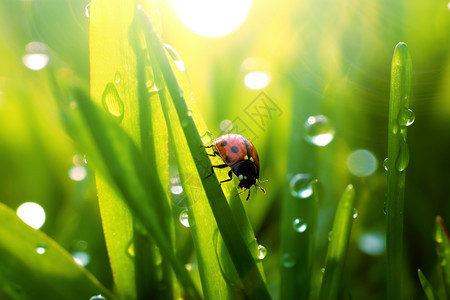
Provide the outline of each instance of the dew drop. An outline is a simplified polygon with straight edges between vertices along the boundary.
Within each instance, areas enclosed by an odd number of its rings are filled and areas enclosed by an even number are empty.
[[[384,171],[388,171],[388,158],[385,158],[383,162],[383,168],[386,170]]]
[[[414,123],[415,119],[415,113],[410,109],[406,108],[402,108],[399,113],[398,116],[398,122],[400,126],[409,126]]]
[[[325,146],[329,144],[333,140],[335,133],[334,129],[331,124],[329,120],[326,116],[322,115],[318,115],[316,116],[310,116],[307,120],[304,125],[305,131],[305,140],[310,143],[317,146]]]
[[[328,236],[328,240],[331,241],[333,235],[333,231],[331,231],[333,230],[329,231]]]
[[[410,158],[409,149],[407,143],[403,141],[400,145],[400,150],[399,154],[397,158],[396,165],[397,171],[402,172],[406,169],[409,163]]]
[[[307,223],[305,222],[301,219],[298,218],[293,221],[293,227],[296,232],[301,233],[305,232],[307,228]]]
[[[77,251],[72,253],[72,256],[74,260],[78,265],[82,266],[86,266],[90,261],[90,254],[84,251]]]
[[[131,257],[133,258],[135,256],[135,252],[134,243],[133,241],[131,242],[130,243],[127,249],[127,254]]]
[[[358,216],[358,211],[355,207],[353,210],[353,219],[356,219]]]
[[[25,66],[30,69],[36,71],[40,70],[46,67],[49,61],[49,56],[47,53],[46,46],[44,43],[33,41],[26,45],[25,50],[26,54],[22,57],[22,61]]]
[[[170,57],[173,59],[174,63],[178,69],[182,72],[184,72],[186,71],[186,67],[181,57],[175,49],[171,46],[167,44],[164,44],[164,46]]]
[[[39,244],[36,248],[36,252],[39,254],[44,254],[46,251],[46,244],[44,243]]]
[[[69,168],[68,174],[71,179],[75,181],[81,181],[85,179],[87,175],[87,171],[85,167],[83,166],[75,166],[70,169]]]
[[[261,260],[265,258],[267,254],[267,249],[262,245],[258,245],[258,258]]]
[[[180,213],[179,218],[179,220],[182,225],[187,228],[190,227],[189,220],[188,210],[184,210]]]
[[[35,229],[38,229],[42,227],[45,222],[46,217],[45,210],[39,204],[32,202],[25,202],[18,207],[16,213],[18,217],[28,225]]]
[[[90,18],[90,1],[85,7],[85,14],[87,18]]]
[[[207,130],[204,135],[201,136],[202,141],[204,145],[208,145],[209,144],[214,140],[213,137],[212,133],[208,130]]]
[[[121,78],[121,74],[118,72],[116,72],[114,78],[115,83],[118,84],[120,83]]]
[[[349,153],[351,154],[347,157],[346,164],[349,172],[358,177],[367,177],[371,175],[376,171],[378,162],[374,154],[367,150],[363,149],[359,149]]]
[[[296,261],[292,254],[288,253],[286,253],[282,255],[282,263],[283,267],[288,268],[292,268],[296,263]]]
[[[308,174],[296,174],[290,181],[289,187],[290,186],[291,195],[298,198],[307,198],[311,196],[312,194],[311,178],[312,177]]]
[[[124,112],[124,105],[121,98],[120,97],[116,88],[113,83],[109,82],[106,86],[104,91],[102,95],[102,103],[104,108],[108,113],[114,117],[119,118],[117,119],[122,120]]]
[[[106,300],[108,299],[100,294],[98,295],[93,296],[88,300]]]

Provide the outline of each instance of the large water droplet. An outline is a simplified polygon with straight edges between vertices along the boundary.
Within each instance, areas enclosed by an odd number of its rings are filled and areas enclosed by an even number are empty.
[[[207,130],[204,135],[201,136],[202,141],[204,145],[208,145],[208,144],[212,143],[212,142],[214,139],[212,133],[208,130]]]
[[[45,222],[46,217],[45,210],[39,204],[32,202],[26,202],[24,203],[18,207],[16,213],[18,217],[28,225],[35,229],[38,229],[42,227]]]
[[[90,254],[84,251],[77,251],[72,253],[72,256],[74,260],[78,265],[82,266],[86,266],[90,261]]]
[[[36,252],[39,254],[44,254],[46,251],[46,244],[44,243],[40,243],[36,248]]]
[[[303,219],[298,218],[293,221],[293,227],[296,232],[302,233],[306,231],[307,227],[307,223],[303,221]]]
[[[90,1],[85,7],[85,13],[86,17],[90,18]]]
[[[109,82],[106,86],[104,91],[102,95],[102,103],[105,110],[111,115],[117,118],[121,121],[123,117],[124,113],[124,105],[121,98],[120,97],[116,88],[113,83]]]
[[[310,143],[317,146],[325,146],[329,144],[333,140],[335,133],[334,129],[331,124],[329,120],[326,116],[322,115],[318,115],[316,116],[310,116],[307,120],[304,125],[305,131],[305,140]]]
[[[83,166],[73,166],[68,172],[69,177],[73,180],[76,181],[81,181],[85,179],[87,175],[87,171],[85,167]]]
[[[400,145],[400,151],[397,158],[396,165],[397,171],[401,172],[405,170],[407,167],[409,163],[410,157],[409,150],[408,146],[406,142],[402,141]]]
[[[258,259],[262,260],[263,259],[266,257],[267,253],[267,249],[262,245],[258,245]]]
[[[25,50],[26,54],[23,56],[22,61],[25,66],[30,69],[36,71],[43,69],[48,64],[49,60],[49,55],[47,54],[46,45],[43,43],[34,41],[26,45]]]
[[[292,268],[296,263],[296,261],[292,254],[288,253],[286,253],[282,255],[282,266],[286,268]]]
[[[347,157],[346,164],[349,171],[354,175],[358,177],[365,177],[369,176],[375,172],[377,167],[377,160],[374,154],[367,150],[363,149],[359,149],[354,151]]]
[[[178,52],[171,46],[167,44],[164,44],[164,46],[168,53],[171,58],[173,59],[174,63],[178,69],[182,72],[185,72],[186,70],[185,64],[182,59]]]
[[[307,198],[311,196],[313,191],[312,189],[311,182],[311,176],[308,174],[296,174],[290,181],[290,187],[291,195],[298,198]]]
[[[415,119],[415,113],[410,109],[406,108],[402,108],[399,113],[398,116],[398,122],[400,126],[409,126],[414,123]]]
[[[189,227],[190,227],[189,219],[188,210],[184,210],[180,213],[179,218],[180,222],[183,226],[188,228]]]

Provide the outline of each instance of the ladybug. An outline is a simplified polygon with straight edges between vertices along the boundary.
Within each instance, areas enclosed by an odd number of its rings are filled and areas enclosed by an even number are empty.
[[[248,139],[241,135],[237,134],[226,134],[214,140],[214,144],[210,146],[206,146],[205,148],[210,148],[215,147],[216,149],[213,154],[207,154],[210,156],[220,156],[224,163],[219,165],[213,165],[211,169],[212,173],[205,178],[209,178],[213,173],[215,168],[222,168],[231,167],[231,169],[228,173],[229,178],[219,182],[221,184],[232,180],[232,172],[236,175],[240,182],[238,186],[240,188],[244,188],[244,190],[236,195],[236,196],[248,190],[249,191],[246,200],[248,200],[250,196],[250,189],[253,184],[264,193],[266,193],[264,189],[256,183],[256,181],[261,182],[259,179],[259,168],[260,170],[259,157],[255,147]]]

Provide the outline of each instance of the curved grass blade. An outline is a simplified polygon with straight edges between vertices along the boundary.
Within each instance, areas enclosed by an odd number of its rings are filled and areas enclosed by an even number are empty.
[[[391,70],[391,83],[389,107],[388,140],[388,156],[386,164],[387,168],[387,196],[386,207],[387,229],[386,237],[387,257],[387,300],[402,299],[402,273],[403,267],[402,263],[403,257],[403,222],[404,200],[404,193],[406,169],[409,162],[409,151],[407,143],[407,126],[411,124],[411,117],[412,113],[409,109],[411,86],[411,75],[412,71],[411,60],[406,43],[398,43],[394,51]]]
[[[428,300],[437,300],[438,298],[435,293],[431,285],[426,277],[420,269],[418,269],[418,275],[421,285]]]
[[[330,300],[339,298],[344,264],[352,227],[353,218],[355,203],[355,192],[353,187],[350,183],[345,190],[339,202],[333,223],[331,239],[329,245],[327,253],[325,271],[323,278],[319,299]]]
[[[109,299],[115,299],[114,295],[109,291],[91,274],[85,269],[76,264],[72,256],[54,241],[43,233],[28,226],[18,218],[13,210],[1,203],[0,204],[0,258],[0,289],[4,291],[14,299],[88,299],[95,295],[101,294]]]
[[[218,188],[219,184],[215,174],[207,179],[204,178],[211,173],[211,163],[204,148],[200,148],[203,144],[191,114],[184,99],[183,92],[178,84],[175,76],[166,55],[162,44],[151,22],[143,10],[138,10],[137,13],[143,25],[147,43],[157,59],[173,102],[192,156],[196,163],[196,167],[199,174],[211,208],[217,223],[219,230],[238,273],[242,282],[245,295],[251,299],[269,299],[270,297],[262,277],[253,257],[243,239],[227,201],[223,193],[222,189]]]

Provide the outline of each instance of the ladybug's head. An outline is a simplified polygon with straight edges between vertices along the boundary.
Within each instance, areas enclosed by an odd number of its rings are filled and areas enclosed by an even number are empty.
[[[231,167],[233,172],[238,178],[240,182],[239,185],[240,188],[244,188],[248,189],[257,182],[256,181],[259,177],[259,171],[255,163],[249,160],[244,160],[236,163],[232,166]]]

